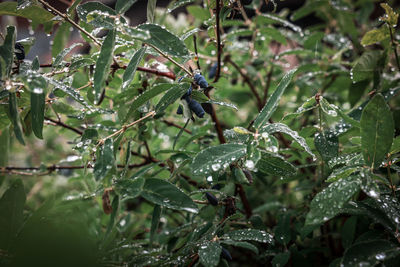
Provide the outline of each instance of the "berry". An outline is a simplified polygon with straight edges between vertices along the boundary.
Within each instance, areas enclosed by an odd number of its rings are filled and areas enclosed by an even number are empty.
[[[218,205],[218,199],[212,194],[208,192],[205,193],[205,194],[208,201],[211,205],[216,206]]]

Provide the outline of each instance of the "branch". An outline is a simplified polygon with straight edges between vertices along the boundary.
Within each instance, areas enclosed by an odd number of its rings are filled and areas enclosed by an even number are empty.
[[[158,53],[171,62],[188,74],[191,77],[194,75],[187,69],[182,65],[166,54],[159,49],[155,46],[151,44],[147,43],[146,44],[148,45],[158,52]]]
[[[82,131],[66,124],[61,121],[52,119],[48,117],[43,117],[47,120],[52,122],[57,125],[70,130],[80,135],[84,134],[83,133]]]
[[[161,121],[169,126],[172,126],[177,128],[182,129],[183,127],[179,125],[172,122],[168,121],[164,119],[162,120]],[[193,133],[189,130],[185,128],[183,130],[189,134],[191,134]]]
[[[127,129],[140,122],[148,118],[149,117],[153,117],[157,114],[156,113],[155,111],[152,111],[148,113],[143,117],[129,124],[123,125],[121,129],[108,136],[104,138],[99,140],[97,146],[103,145],[105,141],[106,140],[120,134],[125,132]]]
[[[215,77],[213,83],[217,82],[220,76],[221,66],[221,62],[222,50],[220,34],[220,20],[219,16],[220,12],[220,0],[217,0],[216,3],[216,27],[217,45],[217,69]]]
[[[250,88],[250,89],[256,98],[257,102],[258,109],[261,110],[263,106],[262,103],[262,101],[254,85],[251,81],[250,77],[234,62],[232,60],[228,54],[225,58],[225,62],[226,61],[229,63],[238,71]]]
[[[97,38],[92,35],[87,31],[70,18],[69,19],[68,15],[63,13],[59,11],[43,0],[37,0],[41,3],[54,14],[59,16],[63,18],[80,31],[84,33],[86,35],[91,39],[93,40],[96,45],[101,46],[101,42],[97,40]]]

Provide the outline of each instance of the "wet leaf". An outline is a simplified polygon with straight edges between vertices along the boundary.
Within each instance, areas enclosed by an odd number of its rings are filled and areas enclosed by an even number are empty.
[[[137,0],[118,0],[115,6],[115,8],[116,12],[120,14],[124,14],[125,12],[129,10],[129,9],[133,4],[137,2]]]
[[[246,145],[238,144],[223,144],[216,146],[207,148],[197,154],[193,160],[191,167],[193,174],[198,175],[209,175],[220,170],[226,169],[230,164],[238,160],[243,157],[246,153]]]
[[[99,150],[100,150],[96,159],[96,162],[94,166],[94,175],[97,181],[105,177],[109,171],[113,168],[114,164],[114,160],[113,144],[112,139],[108,138],[110,139],[105,140],[104,145],[101,146]]]
[[[168,90],[165,94],[160,100],[156,106],[155,110],[158,114],[159,113],[163,112],[168,106],[174,103],[174,102],[182,97],[188,89],[190,85],[187,83],[181,83],[179,84],[175,84],[172,88]]]
[[[222,248],[218,242],[214,242],[212,241],[210,242],[206,242],[202,244],[199,248],[198,253],[200,258],[200,262],[205,266],[217,266],[219,262]]]
[[[132,57],[124,73],[123,77],[123,81],[122,86],[123,90],[127,89],[127,88],[131,83],[134,77],[136,70],[144,55],[146,51],[146,48],[144,47],[140,49],[132,56]]]
[[[338,156],[339,145],[339,141],[337,135],[336,135],[332,132],[328,131],[324,131],[326,132],[316,134],[314,139],[314,143],[317,150],[321,156],[324,161],[327,162],[331,159]]]
[[[381,94],[376,94],[363,110],[361,118],[361,142],[364,160],[367,165],[375,168],[379,167],[389,151],[391,147],[394,135],[394,123],[392,114],[389,107]]]
[[[18,141],[23,145],[25,145],[25,143],[23,139],[23,136],[22,131],[20,125],[20,119],[18,109],[16,94],[15,92],[13,93],[9,92],[9,109],[10,119],[13,125],[15,135]]]
[[[263,173],[275,176],[284,176],[282,177],[292,176],[296,174],[297,170],[295,166],[288,162],[278,155],[263,152],[261,156],[261,158],[257,163],[256,167],[258,171]]]
[[[42,88],[34,88],[32,92],[31,93],[31,107],[32,125],[32,129],[34,133],[38,138],[43,139],[43,134],[42,136],[44,118],[45,102],[45,94]]]
[[[272,235],[262,230],[252,229],[242,229],[238,230],[235,230],[230,232],[223,235],[222,238],[227,240],[231,239],[237,241],[243,241],[243,240],[260,242],[261,243],[265,243],[274,244],[273,238]]]

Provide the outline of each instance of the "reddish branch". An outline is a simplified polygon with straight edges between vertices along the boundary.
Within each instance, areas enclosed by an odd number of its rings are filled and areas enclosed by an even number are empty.
[[[161,121],[169,126],[175,127],[181,129],[189,134],[191,134],[193,133],[189,130],[185,128],[183,130],[183,127],[179,125],[172,122],[168,121],[164,119],[162,120]]]
[[[262,100],[250,78],[235,62],[234,63],[228,54],[225,58],[225,61],[231,64],[239,73],[243,78],[244,80],[248,85],[251,91],[256,98],[257,105],[259,110],[261,110],[263,106],[263,104]]]
[[[220,0],[217,0],[216,3],[216,27],[217,45],[217,69],[216,74],[214,79],[214,83],[217,82],[220,76],[221,66],[221,62],[222,50],[220,34],[220,17],[219,19],[220,11]]]
[[[80,135],[84,134],[83,133],[81,130],[77,129],[66,124],[61,121],[52,119],[48,117],[45,117],[46,120],[50,121],[59,126],[63,127],[72,131]]]

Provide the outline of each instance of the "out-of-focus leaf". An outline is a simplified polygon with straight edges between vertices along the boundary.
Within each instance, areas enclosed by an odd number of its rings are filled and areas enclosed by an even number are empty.
[[[96,104],[100,99],[102,91],[105,89],[105,82],[108,78],[108,75],[112,61],[113,56],[113,52],[115,44],[116,30],[110,30],[107,35],[102,45],[100,54],[96,62],[96,67],[94,75],[94,91]]]
[[[17,16],[25,18],[31,20],[33,24],[38,25],[38,24],[42,24],[51,20],[54,16],[49,12],[39,6],[35,5],[32,5],[28,7],[21,9],[17,9],[17,2],[2,2],[4,3],[0,3],[0,16],[6,15]]]
[[[361,42],[362,45],[365,46],[371,45],[382,41],[391,37],[390,36],[389,29],[385,26],[379,27],[381,28],[371,30],[366,33],[365,34],[362,39]]]
[[[368,51],[364,52],[360,58],[359,58],[354,66],[351,70],[350,72],[350,76],[353,81],[354,82],[358,82],[363,80],[370,79],[373,77],[374,72],[378,71],[377,65],[379,60],[381,56],[381,52],[377,50],[371,50],[373,51]]]
[[[394,135],[394,123],[392,114],[389,107],[381,94],[376,94],[364,109],[361,118],[361,142],[364,160],[367,165],[375,168],[379,167],[389,151],[391,147]]]
[[[118,0],[115,6],[115,8],[116,12],[120,14],[124,14],[133,4],[137,2],[137,0]]]
[[[59,26],[57,30],[53,39],[52,52],[52,57],[54,58],[66,47],[68,39],[70,35],[71,31],[70,32],[70,27],[72,27],[69,22],[64,22],[59,25]]]
[[[146,12],[147,18],[147,22],[149,23],[153,23],[155,18],[155,13],[157,0],[148,0],[147,3],[147,14]]]
[[[152,216],[151,226],[150,233],[150,244],[151,246],[154,240],[154,237],[158,228],[159,223],[161,214],[161,208],[159,205],[155,205],[154,208]]]
[[[6,35],[4,40],[3,45],[0,46],[0,57],[4,60],[5,66],[5,76],[9,76],[11,72],[13,62],[14,54],[14,48],[16,32],[15,26],[8,26],[7,29],[7,35]],[[2,73],[0,73],[1,77]]]
[[[23,184],[20,179],[15,179],[11,184],[9,188],[5,192],[0,200],[0,237],[0,248],[6,251],[10,248],[10,244],[17,236],[19,230],[22,225],[24,217],[23,212],[26,197]]]

